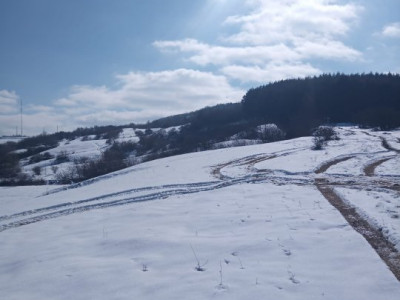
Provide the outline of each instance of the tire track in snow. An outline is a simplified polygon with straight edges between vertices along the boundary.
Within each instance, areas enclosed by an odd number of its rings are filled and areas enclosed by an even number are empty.
[[[350,155],[340,158],[336,158],[336,159],[325,162],[316,169],[315,172],[317,174],[325,173],[330,167],[340,163],[346,161],[355,157],[355,155]]]
[[[346,220],[353,228],[355,230],[364,237],[371,246],[386,264],[392,272],[396,278],[400,281],[400,254],[392,243],[384,236],[382,232],[375,228],[357,212],[356,208],[347,203],[337,194],[335,192],[333,187],[318,183],[318,178],[316,182],[316,187],[332,206],[336,208]]]
[[[279,185],[291,184],[302,185],[310,185],[314,183],[312,178],[307,179],[291,178],[283,176],[269,176],[270,170],[254,170],[254,165],[259,162],[281,156],[287,155],[296,151],[288,151],[279,155],[275,154],[260,154],[249,156],[228,162],[217,167],[212,170],[213,174],[221,177],[221,181],[215,181],[181,184],[174,184],[130,189],[118,192],[72,202],[67,202],[4,216],[0,216],[0,223],[9,220],[15,220],[8,224],[0,225],[0,232],[6,229],[33,223],[46,219],[69,214],[94,209],[126,204],[134,202],[139,202],[159,199],[175,195],[202,192],[242,183],[251,183],[268,182]],[[221,173],[221,169],[228,166],[246,166],[246,169],[249,174],[238,178],[227,177]],[[355,155],[334,159],[323,164],[314,172],[318,174],[326,171],[329,167],[354,157]],[[350,179],[329,181],[324,177],[324,184],[345,186],[354,185],[359,185]],[[110,198],[115,197],[149,191],[161,190],[167,189],[168,190],[150,194],[108,201]],[[301,173],[285,174],[286,175],[310,175]],[[386,184],[385,188],[394,188],[388,186],[388,182],[380,182],[380,184]],[[361,186],[367,184],[361,182]],[[26,218],[21,220],[16,220],[20,218]]]
[[[334,187],[323,178],[316,178],[315,185],[323,196],[346,220],[353,229],[363,236],[385,263],[397,279],[400,282],[400,254],[393,243],[388,240],[379,229],[376,228],[371,224],[359,213],[358,213],[356,208],[343,199],[334,191]],[[325,172],[332,166],[340,163],[354,157],[355,156],[346,156],[348,157],[339,158],[325,163],[315,170],[315,174],[320,174]],[[373,175],[376,166],[391,158],[385,158],[371,164],[364,168],[365,174],[372,172]]]
[[[35,214],[48,212],[69,207],[73,207],[92,202],[104,200],[113,197],[146,191],[150,191],[166,189],[179,188],[188,188],[208,186],[219,183],[218,181],[213,181],[211,182],[206,182],[183,184],[176,184],[156,186],[137,188],[122,191],[99,196],[82,200],[71,202],[60,203],[60,204],[44,207],[21,212],[9,215],[0,216],[0,221],[2,221],[20,217],[23,217]]]
[[[394,183],[388,177],[380,176],[371,180],[366,177],[357,177],[338,174],[314,179],[310,172],[304,173],[286,173],[282,176],[270,175],[271,170],[255,170],[254,165],[262,161],[286,155],[303,150],[302,148],[267,154],[258,154],[240,158],[214,167],[211,173],[220,180],[218,181],[202,182],[198,183],[163,185],[132,189],[127,190],[72,202],[68,202],[0,217],[0,221],[12,221],[8,223],[0,225],[0,232],[5,230],[77,213],[131,204],[133,203],[163,199],[173,196],[197,193],[215,190],[243,183],[260,183],[267,182],[279,185],[293,184],[310,186],[315,185],[321,193],[345,218],[356,231],[363,235],[392,271],[400,281],[400,258],[399,254],[392,244],[384,237],[382,233],[375,229],[352,207],[343,199],[334,192],[333,186],[345,186],[355,188],[364,188],[368,186],[376,186],[381,184],[383,188],[394,188],[389,186]],[[350,154],[323,163],[313,173],[318,174],[323,174],[332,166],[353,158],[359,154]],[[236,178],[222,174],[222,169],[229,167],[244,167],[247,175]],[[93,180],[87,183],[76,184],[68,188],[74,188],[117,175],[113,174]],[[368,165],[373,175],[376,166],[391,158],[385,158]],[[386,150],[399,152],[383,143],[385,139],[381,137],[382,143]],[[306,176],[306,179],[292,178],[287,175],[299,175]],[[122,199],[111,200],[112,197],[119,197],[125,195],[131,195]],[[132,195],[141,192],[151,192],[144,195]],[[51,191],[55,193],[67,188]],[[128,173],[133,171],[125,171]]]
[[[236,183],[234,182],[223,182],[215,185],[193,188],[186,188],[176,189],[134,197],[130,197],[122,199],[105,202],[96,203],[80,206],[72,206],[68,207],[68,203],[57,208],[53,207],[48,207],[40,209],[40,211],[36,213],[45,213],[39,215],[19,220],[6,224],[0,225],[0,232],[5,230],[22,226],[46,220],[92,210],[125,205],[136,202],[141,202],[161,199],[177,195],[183,195],[219,189]],[[85,203],[83,201],[79,204]],[[35,214],[35,212],[30,213]]]
[[[134,203],[162,199],[167,198],[171,196],[191,194],[221,189],[227,187],[244,183],[255,183],[270,182],[274,184],[281,185],[290,183],[301,185],[310,185],[312,182],[308,180],[296,179],[291,180],[285,177],[277,177],[271,178],[265,174],[251,174],[243,177],[228,180],[188,184],[180,184],[156,187],[150,187],[139,189],[133,189],[128,191],[134,191],[146,189],[150,190],[162,187],[177,188],[173,189],[134,197],[129,197],[121,199],[103,202],[98,202],[98,200],[103,200],[116,194],[121,194],[126,193],[126,191],[99,197],[72,202],[63,203],[61,204],[23,212],[7,216],[2,216],[0,221],[14,220],[15,221],[0,225],[0,232],[10,229],[46,220],[92,210],[118,206]],[[19,217],[23,219],[18,220]]]
[[[222,174],[222,169],[228,167],[235,167],[246,166],[247,172],[251,174],[255,172],[264,173],[269,173],[271,170],[255,170],[254,165],[260,162],[267,160],[285,156],[289,155],[293,153],[308,149],[308,147],[302,147],[300,148],[294,148],[267,154],[264,153],[252,155],[233,160],[213,167],[211,174],[218,179],[223,180],[233,179],[235,177],[232,177]]]
[[[372,162],[365,166],[363,170],[365,175],[370,177],[375,175],[375,169],[380,165],[389,160],[395,158],[393,157],[388,157]]]
[[[400,154],[400,150],[393,147],[389,144],[389,143],[384,137],[380,137],[382,146],[383,147],[389,151],[392,151],[398,153],[396,154]]]

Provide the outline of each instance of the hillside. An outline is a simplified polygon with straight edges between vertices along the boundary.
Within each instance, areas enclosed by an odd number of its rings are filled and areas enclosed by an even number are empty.
[[[327,142],[323,151],[312,151],[313,138],[306,137],[272,143],[187,154],[151,161],[74,185],[55,187],[48,186],[0,188],[0,239],[2,246],[0,253],[0,290],[6,299],[187,299],[260,299],[266,296],[275,299],[397,299],[400,292],[400,265],[399,194],[400,131],[378,132],[350,127],[336,128],[339,139]]]
[[[400,126],[400,75],[384,74],[362,74],[350,75],[337,74],[301,79],[285,80],[248,90],[241,103],[228,103],[206,108],[185,114],[163,118],[146,124],[132,124],[121,126],[107,126],[88,128],[79,128],[71,132],[60,132],[53,134],[44,134],[24,139],[16,143],[11,142],[0,144],[0,185],[43,184],[49,182],[66,183],[77,182],[105,174],[153,159],[182,154],[219,148],[257,144],[310,135],[320,124],[352,123],[364,128],[373,128],[381,130],[390,130]]]
[[[267,120],[271,123],[275,123],[294,137],[308,134],[311,128],[324,123],[351,123],[366,127],[375,127],[384,130],[392,129],[400,126],[400,75],[367,74],[353,75],[335,74],[337,75],[327,75],[311,78],[286,80],[252,89],[244,96],[242,103],[244,112],[250,117]]]
[[[197,135],[206,132],[208,136],[216,139],[229,136],[232,131],[247,131],[256,125],[273,123],[286,132],[288,137],[292,138],[310,135],[313,128],[322,124],[351,123],[370,128],[379,128],[383,130],[389,130],[400,126],[400,74],[360,74],[348,75],[340,74],[327,74],[315,77],[285,80],[250,89],[244,96],[241,103],[233,103],[205,108],[196,112],[160,119],[149,124],[155,127],[165,127],[188,124],[191,131]]]

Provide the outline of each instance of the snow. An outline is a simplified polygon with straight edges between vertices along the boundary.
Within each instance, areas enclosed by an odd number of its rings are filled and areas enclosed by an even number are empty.
[[[100,156],[101,154],[108,146],[105,139],[97,140],[82,140],[80,137],[71,141],[65,140],[57,147],[44,152],[48,152],[52,155],[56,156],[64,151],[68,156],[72,158],[80,158],[84,157],[95,158]]]
[[[398,183],[398,154],[382,147],[380,137],[384,134],[353,128],[338,129],[341,140],[329,142],[323,151],[311,151],[312,139],[308,138],[180,155],[144,163],[76,185],[65,187],[28,187],[0,188],[0,291],[4,299],[263,299],[267,296],[271,299],[399,299],[400,283],[362,235],[358,234],[316,188],[313,181],[318,177],[333,182],[342,182],[351,178],[357,185],[342,185],[334,189],[373,225],[382,227],[388,239],[399,245],[399,199],[398,192],[373,186],[376,180]],[[376,168],[374,176],[364,176],[364,167],[384,157],[393,157]],[[315,170],[327,163],[348,157],[352,158],[334,164],[322,174],[314,174]],[[123,130],[123,136],[133,138],[132,132]],[[391,145],[397,140],[386,138]],[[196,271],[198,264],[205,270]]]
[[[400,157],[398,156],[397,156],[386,161],[379,166],[377,167],[376,172],[379,175],[387,175],[400,176]]]
[[[323,200],[315,190],[295,186],[279,187],[271,185],[246,185],[221,190],[139,204],[133,206],[107,209],[60,218],[3,232],[2,241],[14,241],[2,244],[1,261],[7,262],[1,266],[1,289],[8,299],[41,299],[46,298],[69,299],[108,299],[112,298],[157,299],[172,299],[188,297],[195,299],[218,297],[222,299],[245,299],[249,297],[259,299],[266,295],[281,299],[293,299],[293,297],[325,299],[394,299],[400,290],[399,285],[366,242],[346,224],[342,217],[326,203],[315,207],[314,200]],[[194,269],[197,263],[191,249],[191,244],[202,265],[205,261],[205,272],[198,272]],[[220,261],[222,265],[223,287],[219,286]],[[143,265],[149,270],[143,273]],[[22,282],[26,288],[21,289]]]
[[[235,140],[230,140],[213,144],[212,147],[214,149],[228,148],[232,147],[243,146],[254,145],[262,143],[263,142],[259,140],[243,139],[233,139]]]
[[[364,190],[363,191],[341,188],[335,189],[352,205],[357,208],[359,212],[367,218],[370,223],[383,232],[396,247],[400,252],[400,197],[398,192],[392,192],[388,191],[384,192],[380,192]]]
[[[17,143],[18,142],[24,138],[26,137],[14,136],[9,136],[7,137],[0,137],[0,144],[4,144],[9,142],[13,142]]]
[[[347,156],[357,156],[356,158],[342,163],[329,169],[329,173],[333,174],[338,173],[345,174],[358,175],[362,172],[362,167],[365,163],[373,158],[384,157],[388,155],[387,151],[382,147],[379,137],[374,137],[364,134],[362,130],[354,129],[349,132],[349,129],[339,129],[339,134],[340,140],[336,141],[329,141],[328,146],[323,150],[317,151],[311,150],[312,138],[302,138],[291,141],[293,149],[290,153],[286,153],[274,159],[264,161],[256,165],[257,168],[262,169],[280,170],[291,173],[308,172],[312,172],[324,162],[338,158],[343,158]],[[283,142],[288,144],[288,141]]]
[[[53,156],[56,157],[61,154],[66,154],[70,161],[59,164],[55,163],[55,159],[50,159],[33,164],[29,164],[30,157],[21,160],[23,172],[33,176],[37,180],[44,179],[42,180],[53,181],[57,179],[57,174],[64,172],[73,166],[75,160],[86,158],[93,160],[100,158],[103,152],[112,145],[107,143],[107,139],[96,139],[96,135],[89,135],[70,140],[64,140],[60,142],[58,146],[40,153],[41,154],[47,152]],[[135,143],[139,142],[140,138],[136,134],[136,132],[140,132],[144,133],[146,129],[123,128],[118,137],[114,141],[118,143],[130,142]],[[179,131],[182,126],[176,126],[163,129],[161,128],[150,128],[154,132],[162,131],[168,133],[173,130]],[[41,174],[35,175],[33,171],[34,167],[41,167]],[[16,153],[20,153],[26,151],[25,149],[15,151]],[[57,165],[56,169],[51,167]],[[134,160],[136,157],[130,157]]]
[[[139,137],[137,137],[137,136],[134,129],[132,128],[124,128],[116,141],[117,142],[121,143],[122,142],[137,142],[139,141]]]

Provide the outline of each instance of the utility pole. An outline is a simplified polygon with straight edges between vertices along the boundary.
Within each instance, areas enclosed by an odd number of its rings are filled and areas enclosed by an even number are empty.
[[[21,138],[23,135],[23,107],[22,98],[20,101],[20,118],[21,134]]]

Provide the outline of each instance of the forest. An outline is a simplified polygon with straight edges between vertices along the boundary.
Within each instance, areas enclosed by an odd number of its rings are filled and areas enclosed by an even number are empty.
[[[366,127],[379,128],[383,130],[389,130],[400,126],[400,75],[388,74],[359,74],[351,75],[337,74],[301,79],[284,80],[249,90],[244,97],[241,104],[246,119],[255,119],[277,124],[287,131],[289,137],[308,135],[311,128],[324,123],[351,123]]]

